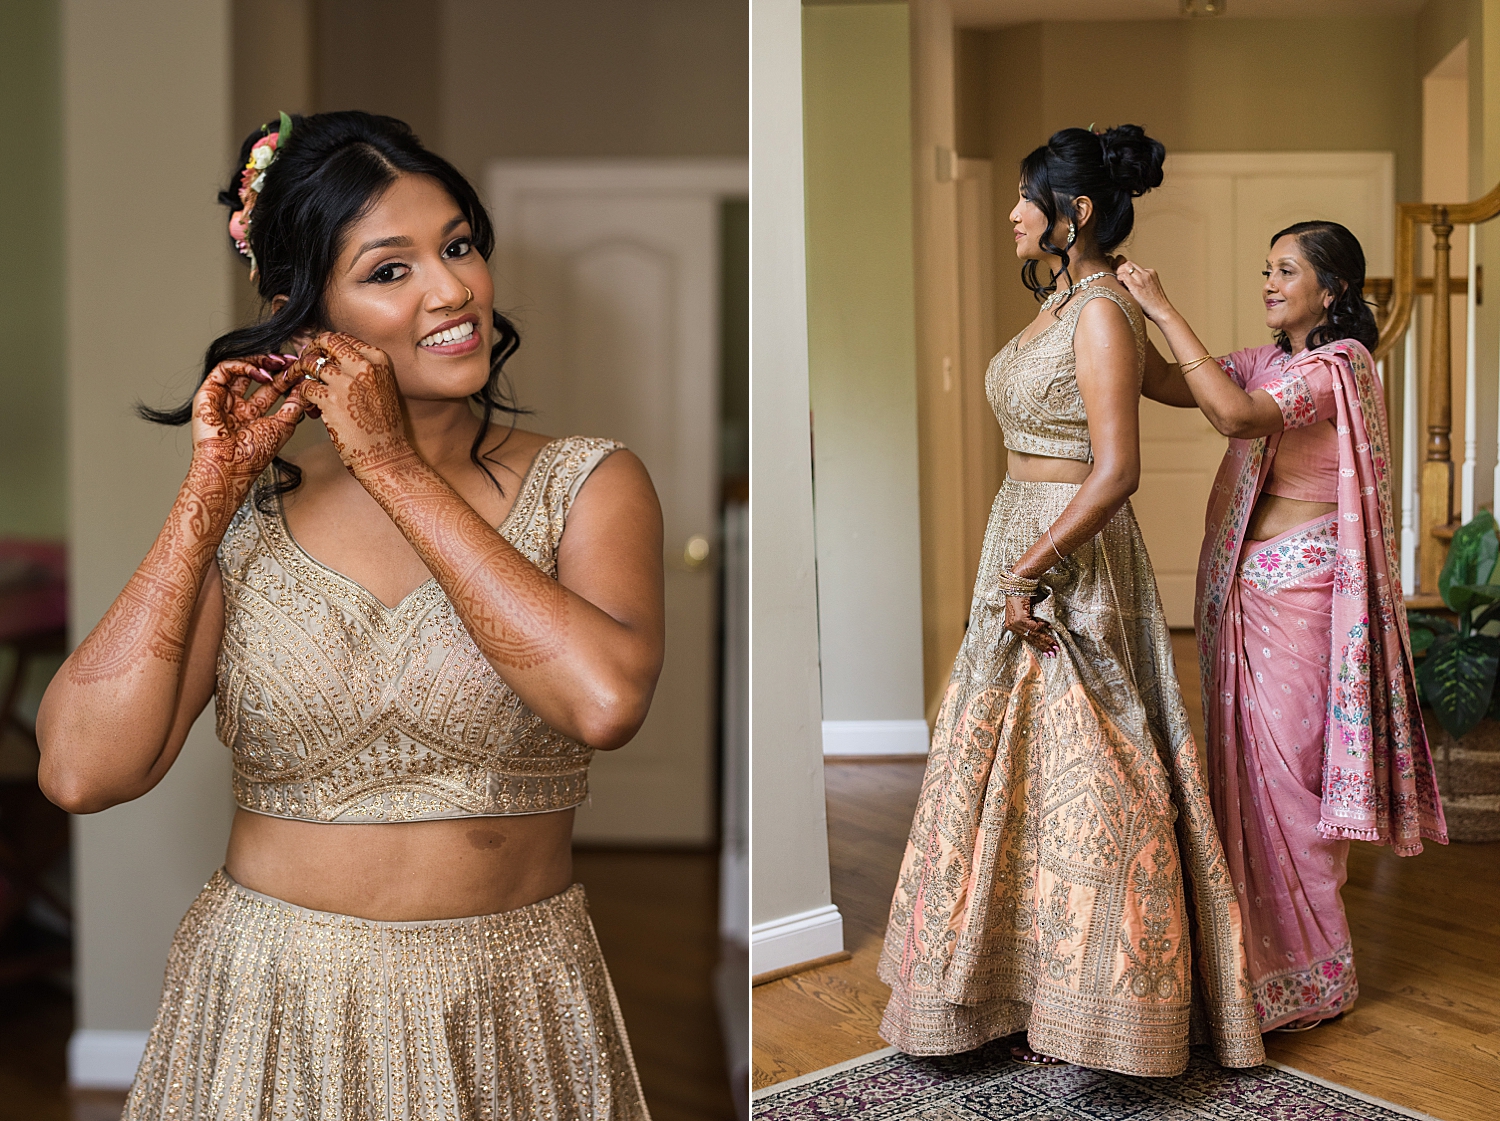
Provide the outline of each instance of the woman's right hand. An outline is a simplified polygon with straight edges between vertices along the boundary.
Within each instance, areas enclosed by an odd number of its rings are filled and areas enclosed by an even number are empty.
[[[1127,259],[1120,259],[1115,276],[1137,302],[1148,319],[1158,323],[1175,310],[1166,296],[1156,270],[1141,266]]]
[[[208,375],[193,398],[191,425],[195,461],[218,468],[228,478],[247,487],[266,467],[290,438],[305,411],[299,376],[291,374],[292,356],[259,355],[221,362]],[[246,396],[252,384],[258,387]]]
[[[1031,598],[1027,596],[1012,596],[1005,599],[1004,628],[1017,635],[1034,648],[1046,656],[1054,656],[1057,651],[1057,642],[1047,623],[1034,617],[1031,612]]]

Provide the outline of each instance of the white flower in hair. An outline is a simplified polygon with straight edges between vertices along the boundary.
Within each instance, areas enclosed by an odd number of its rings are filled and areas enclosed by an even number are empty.
[[[250,157],[250,166],[257,170],[263,171],[274,160],[276,153],[275,145],[262,143],[253,148]]]

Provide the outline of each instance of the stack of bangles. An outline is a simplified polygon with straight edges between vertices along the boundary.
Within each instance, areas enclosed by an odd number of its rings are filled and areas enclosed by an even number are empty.
[[[1040,580],[1021,577],[1007,571],[1001,571],[996,577],[996,585],[999,591],[1007,598],[1032,596],[1040,586]]]
[[[1208,354],[1204,355],[1190,362],[1180,366],[1180,373],[1184,375],[1205,362],[1212,360],[1212,355]]]

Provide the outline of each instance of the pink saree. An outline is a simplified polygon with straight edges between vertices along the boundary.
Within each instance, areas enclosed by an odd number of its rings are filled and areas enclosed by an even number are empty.
[[[1249,517],[1264,487],[1281,436],[1231,441],[1211,496],[1198,580],[1196,615],[1207,732],[1211,800],[1240,903],[1255,1006],[1263,1031],[1301,1018],[1334,1015],[1358,997],[1349,929],[1340,897],[1350,838],[1393,845],[1398,856],[1420,853],[1423,836],[1446,844],[1446,832],[1419,706],[1400,588],[1387,473],[1388,436],[1383,404],[1369,352],[1346,339],[1290,359],[1275,346],[1239,351],[1220,363],[1245,390],[1265,389],[1280,406],[1287,430],[1333,420],[1338,444],[1337,510],[1262,543],[1243,540]]]

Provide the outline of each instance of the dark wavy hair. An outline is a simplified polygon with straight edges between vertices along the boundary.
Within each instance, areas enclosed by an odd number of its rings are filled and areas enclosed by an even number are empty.
[[[1021,163],[1022,196],[1039,207],[1048,220],[1048,230],[1041,242],[1042,250],[1061,259],[1060,266],[1045,283],[1037,279],[1038,260],[1028,260],[1022,267],[1022,281],[1039,301],[1056,291],[1059,278],[1069,274],[1070,258],[1066,248],[1051,244],[1050,233],[1060,217],[1076,221],[1075,199],[1086,196],[1094,203],[1096,235],[1102,250],[1108,254],[1131,234],[1134,220],[1133,199],[1162,184],[1166,151],[1162,144],[1146,135],[1141,126],[1125,124],[1097,133],[1081,128],[1067,128],[1054,133],[1046,144],[1033,150]]]
[[[1349,229],[1337,222],[1317,220],[1300,222],[1279,231],[1270,240],[1271,247],[1284,236],[1295,236],[1302,254],[1315,273],[1320,287],[1335,295],[1327,311],[1326,320],[1309,332],[1305,345],[1310,350],[1344,339],[1355,339],[1373,353],[1380,333],[1372,310],[1363,297],[1366,263],[1361,244]],[[1275,340],[1285,353],[1291,354],[1291,341],[1284,331],[1276,331]]]
[[[430,176],[446,189],[471,227],[473,247],[488,261],[494,249],[494,229],[476,190],[452,164],[423,147],[408,125],[398,119],[356,111],[291,116],[291,134],[280,143],[255,204],[248,239],[258,267],[257,288],[265,309],[278,294],[288,297],[284,305],[257,322],[219,336],[207,348],[200,382],[222,361],[278,351],[300,330],[328,328],[324,294],[348,226],[364,216],[398,177],[405,174]],[[516,404],[503,368],[520,344],[519,332],[507,318],[495,311],[496,340],[490,352],[490,375],[484,387],[471,396],[484,417],[470,450],[470,458],[500,488],[480,451],[495,413],[516,417],[526,412]],[[239,182],[253,144],[279,126],[279,120],[251,133],[244,141],[226,188],[218,192],[218,201],[232,212],[240,209]],[[191,399],[176,408],[160,410],[141,404],[136,409],[145,420],[181,426],[191,419]],[[301,470],[278,457],[273,495],[284,494],[300,485]]]

